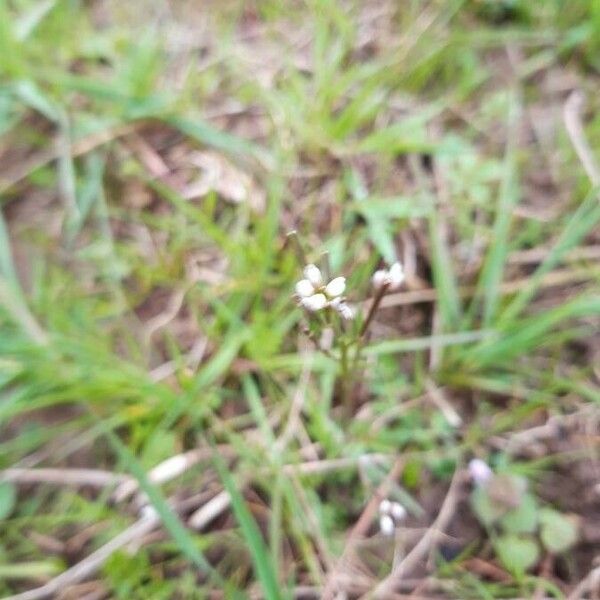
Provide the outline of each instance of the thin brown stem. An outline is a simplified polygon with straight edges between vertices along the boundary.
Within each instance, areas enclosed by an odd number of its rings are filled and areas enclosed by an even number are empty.
[[[303,266],[309,264],[307,258],[306,254],[303,247],[296,230],[292,230],[286,234],[286,240],[292,244],[297,257],[299,261]]]
[[[387,292],[390,286],[389,284],[383,284],[378,290],[373,300],[366,318],[362,326],[359,334],[359,338],[362,338],[366,333],[383,298]]]

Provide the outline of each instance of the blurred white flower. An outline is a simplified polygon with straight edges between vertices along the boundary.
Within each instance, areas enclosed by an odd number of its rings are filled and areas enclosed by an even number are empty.
[[[491,478],[493,474],[492,470],[486,462],[478,458],[474,458],[469,462],[468,466],[468,470],[472,480],[476,485],[480,485],[484,484]]]
[[[383,535],[388,536],[393,536],[395,529],[395,524],[393,519],[389,514],[385,514],[380,516],[379,523],[380,530]]]
[[[391,514],[395,521],[398,522],[402,520],[406,517],[407,512],[405,508],[401,504],[397,502],[393,502],[391,508]]]
[[[354,318],[354,312],[350,306],[345,302],[343,296],[346,286],[346,281],[345,277],[337,277],[329,281],[325,286],[320,269],[315,264],[308,264],[303,271],[304,278],[298,281],[295,286],[295,291],[300,305],[310,312],[315,312],[329,307],[337,311],[341,317],[348,320]]]
[[[379,523],[382,534],[387,535],[392,535],[397,524],[406,517],[407,513],[406,509],[400,503],[391,501],[388,499],[383,499],[379,505]]]
[[[372,283],[374,288],[378,290],[385,286],[390,290],[394,290],[400,287],[406,277],[402,266],[399,262],[395,262],[388,270],[382,269],[375,272],[372,277]]]

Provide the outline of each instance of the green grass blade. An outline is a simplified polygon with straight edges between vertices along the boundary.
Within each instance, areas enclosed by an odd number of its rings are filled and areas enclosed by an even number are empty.
[[[459,321],[461,312],[461,305],[456,278],[452,264],[451,255],[444,236],[440,235],[441,227],[440,218],[434,210],[429,219],[429,228],[431,247],[431,263],[434,286],[438,292],[438,304],[443,322],[444,331],[455,329]]]
[[[198,118],[191,118],[179,116],[169,116],[162,119],[163,121],[198,142],[233,154],[249,155],[255,158],[265,165],[272,165],[273,159],[267,150],[251,142],[237,136],[221,131]]]
[[[233,479],[219,457],[215,453],[214,462],[224,486],[229,494],[233,511],[239,524],[251,554],[256,574],[262,585],[266,600],[283,600],[276,574],[271,561],[271,556],[265,544],[261,533]]]
[[[594,189],[584,200],[575,212],[558,238],[555,244],[546,257],[530,278],[527,284],[513,299],[500,316],[500,322],[504,324],[511,322],[521,313],[538,290],[543,277],[557,265],[568,251],[575,247],[597,224],[600,220],[600,203],[598,195],[598,189]]]
[[[500,292],[500,286],[509,249],[509,235],[513,209],[519,199],[519,194],[516,180],[517,174],[515,141],[517,134],[516,127],[518,122],[519,108],[517,99],[513,93],[510,104],[508,121],[510,130],[505,155],[503,176],[500,189],[499,198],[492,234],[492,239],[485,260],[478,284],[478,292],[473,302],[476,307],[479,300],[483,300],[483,327],[489,327],[495,317],[501,297]]]
[[[172,510],[158,488],[150,482],[144,469],[127,446],[108,428],[104,428],[104,434],[107,439],[128,471],[135,477],[141,488],[147,495],[152,505],[159,515],[164,526],[176,542],[183,555],[222,586],[230,587],[209,563],[197,546],[192,535],[184,526]]]
[[[496,338],[495,333],[491,330],[482,330],[480,331],[470,331],[453,334],[447,334],[417,338],[389,340],[370,345],[364,348],[363,353],[366,356],[377,356],[400,353],[406,353],[429,349],[433,346],[444,346],[469,344],[479,342],[484,339],[494,340]]]

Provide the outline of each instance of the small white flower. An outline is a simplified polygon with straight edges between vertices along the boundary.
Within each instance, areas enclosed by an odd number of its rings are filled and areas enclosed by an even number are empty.
[[[321,272],[319,268],[314,264],[308,264],[304,269],[304,277],[312,284],[315,289],[321,287],[323,284],[323,280]]]
[[[400,287],[405,278],[403,267],[399,262],[395,262],[388,270],[379,270],[374,273],[372,277],[372,283],[374,288],[378,290],[385,286],[390,290],[394,290]]]
[[[315,312],[329,307],[338,312],[342,318],[349,320],[354,318],[354,312],[352,308],[346,304],[343,294],[346,286],[346,281],[345,277],[337,277],[329,281],[325,286],[320,269],[315,264],[309,264],[304,269],[304,278],[298,281],[295,286],[296,297],[300,305],[311,312]]]
[[[478,458],[474,458],[469,462],[468,467],[469,474],[476,485],[480,485],[484,484],[491,478],[493,474],[492,470],[486,462]]]
[[[400,521],[406,517],[407,512],[405,508],[401,504],[396,502],[391,503],[390,512],[393,518],[396,522]]]
[[[301,299],[300,303],[303,307],[312,312],[315,312],[323,309],[327,306],[328,302],[326,296],[320,293],[317,293],[310,296]]]
[[[395,262],[390,268],[388,273],[391,281],[391,288],[394,289],[398,288],[403,282],[405,278],[405,274],[402,266],[399,262]]]
[[[300,298],[305,298],[314,294],[315,290],[311,282],[307,279],[302,279],[296,283],[295,289],[297,294]]]
[[[406,509],[398,502],[393,502],[388,499],[383,499],[379,505],[379,523],[381,532],[385,535],[392,535],[395,528],[398,524],[401,521],[406,517],[407,513]]]
[[[383,270],[377,270],[372,277],[372,282],[374,289],[378,289],[387,283],[388,275],[387,271]]]
[[[336,277],[327,284],[325,288],[325,294],[330,298],[336,298],[340,296],[344,293],[346,285],[346,281],[345,277]]]
[[[380,517],[379,521],[379,525],[381,533],[386,536],[393,536],[395,528],[395,524],[393,519],[389,514],[385,514]]]

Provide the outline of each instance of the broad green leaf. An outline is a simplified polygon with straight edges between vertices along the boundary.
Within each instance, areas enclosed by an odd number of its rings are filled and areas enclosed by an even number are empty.
[[[530,494],[525,494],[522,499],[518,507],[507,512],[501,521],[501,525],[504,530],[511,533],[532,533],[536,530],[538,521],[537,514],[537,506],[534,496]]]
[[[552,553],[557,554],[564,552],[576,544],[579,536],[578,527],[577,523],[575,519],[552,509],[545,508],[540,511],[539,519],[541,524],[541,528],[540,537],[545,548]]]
[[[508,534],[497,538],[494,542],[494,548],[498,556],[504,567],[516,576],[521,576],[537,563],[539,556],[539,546],[532,538],[526,537],[522,537],[512,534]]]
[[[506,508],[498,503],[492,501],[486,489],[484,486],[475,488],[471,495],[471,505],[474,512],[479,521],[486,527],[489,527],[498,521],[506,512]]]

